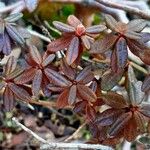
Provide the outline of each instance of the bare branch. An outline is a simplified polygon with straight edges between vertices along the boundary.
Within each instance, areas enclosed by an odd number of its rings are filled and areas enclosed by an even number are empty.
[[[19,122],[17,118],[14,117],[12,118],[13,122],[14,122],[25,131],[31,135],[39,141],[39,142],[44,143],[41,147],[40,149],[42,150],[46,149],[44,150],[51,149],[58,149],[63,148],[68,149],[72,149],[76,148],[81,149],[90,149],[99,150],[97,149],[104,150],[112,150],[112,148],[105,146],[97,144],[90,144],[74,143],[51,143],[42,138],[35,133]]]

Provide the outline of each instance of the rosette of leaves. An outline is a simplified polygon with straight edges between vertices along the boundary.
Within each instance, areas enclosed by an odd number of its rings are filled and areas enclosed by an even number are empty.
[[[0,83],[0,89],[1,91],[4,87],[3,96],[3,101],[4,107],[6,111],[10,111],[14,108],[15,104],[15,99],[22,100],[28,102],[29,99],[30,101],[30,93],[29,95],[30,89],[24,85],[20,85],[16,83],[15,84],[15,79],[19,76],[20,76],[23,71],[23,69],[18,66],[17,65],[17,61],[12,55],[8,60],[6,64],[3,69],[2,80]]]
[[[24,46],[26,42],[26,38],[29,38],[30,36],[28,32],[23,28],[18,26],[15,22],[17,21],[23,16],[22,13],[15,13],[17,14],[12,14],[5,18],[0,18],[0,52],[4,54],[5,55],[9,55],[11,53],[12,47],[12,43],[14,43],[18,44],[22,46]]]
[[[124,69],[124,68],[126,65],[128,57],[128,52],[127,47],[129,47],[130,51],[135,55],[139,57],[143,62],[149,65],[150,63],[150,50],[145,44],[143,41],[143,37],[144,37],[143,33],[141,32],[147,25],[147,21],[143,19],[137,19],[133,20],[128,23],[118,22],[113,17],[109,15],[105,15],[105,18],[107,27],[111,29],[113,31],[112,32],[104,36],[105,37],[97,41],[92,45],[91,49],[91,53],[104,53],[109,50],[112,49],[111,62],[111,67],[114,73],[115,72],[119,72]]]
[[[102,98],[105,103],[106,104],[112,108],[107,109],[98,115],[95,122],[98,126],[104,127],[108,126],[107,133],[109,138],[112,137],[116,137],[120,136],[125,138],[128,141],[133,141],[140,134],[146,133],[145,132],[145,130],[146,124],[150,117],[150,104],[144,102],[144,98],[145,98],[144,92],[141,91],[142,82],[135,79],[132,68],[129,67],[128,76],[128,80],[127,85],[128,96],[126,96],[126,98],[121,95],[114,92],[108,92],[107,94],[103,94]]]
[[[82,100],[87,100],[90,102],[95,102],[97,98],[97,97],[95,93],[87,84],[91,82],[92,81],[94,77],[92,72],[91,71],[90,67],[87,67],[77,74],[77,73],[76,69],[74,69],[68,66],[67,63],[63,63],[62,68],[63,75],[55,71],[50,69],[46,69],[46,73],[47,75],[53,83],[48,85],[48,89],[51,91],[57,92],[61,93],[58,98],[57,101],[57,106],[60,108],[62,108],[68,105],[73,105],[79,101]]]
[[[53,23],[56,28],[63,33],[61,38],[54,41],[49,44],[47,48],[49,52],[54,52],[58,51],[63,50],[66,48],[67,48],[66,59],[67,63],[70,65],[79,57],[83,50],[83,45],[86,49],[90,49],[92,42],[93,44],[94,38],[95,36],[106,29],[106,26],[102,25],[97,25],[89,27],[86,28],[79,19],[77,19],[74,15],[70,15],[67,20],[68,24],[64,24],[64,23],[58,21],[54,21]]]
[[[37,97],[39,94],[40,89],[42,89],[42,90],[46,96],[49,96],[50,94],[46,89],[47,84],[49,84],[49,81],[47,77],[47,68],[49,68],[51,67],[50,63],[54,60],[55,56],[54,54],[48,55],[47,55],[46,51],[41,57],[41,55],[38,50],[35,46],[29,46],[29,52],[26,56],[26,60],[27,64],[25,68],[23,73],[19,77],[15,79],[15,81],[17,84],[21,84],[28,83],[30,81],[32,81],[32,90],[33,96]]]

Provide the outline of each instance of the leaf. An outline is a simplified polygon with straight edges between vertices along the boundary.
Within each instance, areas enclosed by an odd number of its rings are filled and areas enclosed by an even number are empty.
[[[82,113],[83,110],[85,110],[87,103],[87,101],[83,100],[78,102],[77,102],[74,107],[73,110],[75,113]]]
[[[5,21],[10,23],[18,21],[21,17],[22,19],[23,14],[21,13],[13,13],[15,14],[11,14],[3,20],[5,20]]]
[[[84,45],[86,49],[90,49],[90,46],[91,44],[89,40],[87,35],[83,35],[82,37],[81,35],[81,39],[83,43],[83,45]]]
[[[75,28],[79,25],[82,24],[80,20],[73,15],[69,15],[69,17],[67,19],[68,24],[69,24]]]
[[[32,59],[34,59],[32,60],[38,64],[41,64],[42,63],[42,59],[41,55],[36,47],[33,45],[31,46],[30,44],[29,49],[31,51],[29,51]]]
[[[33,79],[35,75],[36,71],[36,69],[32,68],[28,68],[30,69],[27,69],[20,75],[16,78],[14,80],[15,83],[18,84],[23,84],[27,83]]]
[[[14,26],[7,24],[6,27],[6,29],[9,35],[13,40],[21,45],[24,45],[25,44],[25,40],[22,36],[17,30]]]
[[[104,25],[93,25],[95,26],[88,27],[86,28],[86,32],[89,33],[96,34],[105,30],[106,28],[106,26]]]
[[[135,140],[138,134],[137,127],[136,123],[134,118],[130,119],[130,120],[124,129],[124,138],[129,142],[131,142]]]
[[[12,49],[11,48],[11,42],[9,37],[7,33],[4,33],[3,36],[3,51],[2,49],[3,52],[6,56],[10,54]]]
[[[139,111],[145,116],[149,118],[150,118],[150,104],[148,103],[142,103],[141,107]]]
[[[56,105],[58,108],[63,108],[67,106],[68,104],[68,89],[67,89],[63,91],[59,96],[57,100]]]
[[[76,99],[77,89],[76,85],[72,85],[70,88],[68,98],[68,102],[71,106],[72,105],[75,103]]]
[[[86,84],[92,81],[94,77],[94,76],[91,70],[91,66],[88,66],[84,68],[77,76],[75,80],[78,82],[85,84]]]
[[[63,32],[72,33],[70,32],[75,32],[75,28],[71,26],[58,21],[53,21],[53,25],[59,30]]]
[[[3,94],[3,98],[4,108],[6,111],[11,111],[14,107],[14,103],[15,105],[14,100],[14,96],[12,91],[7,87],[6,87]]]
[[[13,83],[9,83],[8,86],[15,95],[16,97],[22,100],[26,101],[30,100],[30,96],[28,92],[26,90],[19,86]]]
[[[143,82],[142,87],[141,88],[143,92],[146,92],[150,91],[150,75],[148,75]]]
[[[6,76],[11,73],[15,70],[17,64],[17,60],[16,59],[14,56],[13,56],[9,57],[9,58],[5,66],[4,67],[4,73]]]
[[[143,115],[144,114],[139,113],[141,112],[136,111],[134,114],[134,116],[137,126],[139,129],[140,133],[145,133],[145,119]]]
[[[97,115],[96,120],[96,124],[100,125],[101,126],[108,126],[112,124],[118,116],[119,115],[123,112],[119,109],[117,110],[118,109],[114,109],[110,108],[112,109],[108,109]]]
[[[101,89],[105,91],[109,91],[110,90],[115,86],[116,86],[119,81],[121,80],[123,72],[122,74],[122,72],[118,73],[115,73],[111,71],[112,72],[109,72],[102,77],[101,80]]]
[[[86,118],[90,121],[94,121],[94,120],[96,116],[96,112],[94,108],[92,106],[88,105],[86,107]]]
[[[145,49],[139,53],[139,57],[145,64],[150,65],[150,58],[149,60],[150,56],[150,48],[146,48],[148,49]]]
[[[7,80],[11,80],[15,78],[21,74],[22,72],[23,74],[24,69],[19,67],[18,65],[15,70],[6,76]]]
[[[45,67],[51,63],[54,59],[55,58],[55,54],[49,54],[51,55],[47,55],[49,56],[45,58],[42,63],[42,66]]]
[[[141,32],[147,25],[147,21],[143,19],[135,19],[131,21],[127,24],[128,30],[130,30],[136,32]]]
[[[48,44],[47,49],[49,52],[56,52],[61,50],[65,50],[64,49],[69,47],[67,46],[69,46],[72,39],[72,36],[64,36],[60,38],[53,41]]]
[[[116,28],[118,23],[117,22],[111,15],[105,15],[105,20],[107,25],[110,29],[115,31]]]
[[[29,12],[33,12],[36,8],[38,5],[38,1],[40,0],[24,0],[26,6]]]
[[[95,102],[97,98],[94,92],[88,87],[84,85],[78,84],[77,87],[78,92],[82,99],[85,100],[92,102]]]
[[[51,91],[56,92],[62,92],[64,88],[58,86],[52,85],[54,84],[50,84],[46,87]]]
[[[71,42],[68,48],[67,52],[66,56],[67,54],[66,59],[67,63],[70,65],[76,60],[79,54],[79,38],[78,37],[74,37]]]
[[[128,54],[126,40],[124,38],[120,38],[117,42],[116,46],[116,50],[117,56],[118,67],[121,67],[123,69],[126,65],[128,57]]]
[[[44,70],[46,75],[49,79],[51,81],[55,84],[62,87],[66,87],[71,85],[71,82],[67,80],[67,79],[57,72],[53,70],[47,68]]]
[[[41,87],[42,79],[42,72],[39,68],[39,70],[37,70],[33,79],[32,84],[32,92],[35,97],[37,97],[39,93]]]
[[[142,32],[141,35],[141,39],[140,40],[145,43],[149,41],[150,41],[150,33],[146,32]]]
[[[132,31],[127,31],[123,34],[130,39],[137,40],[141,39],[142,35],[141,33],[137,33]]]
[[[133,69],[130,65],[128,68],[128,85],[127,89],[130,101],[131,104],[136,105],[140,104],[142,101],[144,97],[144,92],[141,91],[142,82],[141,81],[137,81],[137,80],[134,73]]]
[[[65,75],[66,76],[70,79],[73,80],[75,79],[76,72],[75,69],[74,69],[70,66],[68,65],[65,59],[63,59],[61,64],[61,68],[63,72]]]
[[[125,100],[122,95],[118,94],[114,92],[110,92],[112,91],[108,92],[106,93],[108,94],[103,95],[102,98],[106,104],[112,107],[113,108],[118,108],[118,109],[127,107],[127,104]]]
[[[118,37],[113,34],[107,34],[109,35],[105,35],[104,38],[98,40],[91,45],[90,53],[96,54],[99,53],[104,53],[110,49],[111,48],[112,48]]]
[[[108,133],[110,136],[114,136],[118,134],[128,123],[129,121],[132,117],[132,113],[130,112],[126,112],[128,113],[125,113],[119,116],[118,118],[110,128],[108,132]]]

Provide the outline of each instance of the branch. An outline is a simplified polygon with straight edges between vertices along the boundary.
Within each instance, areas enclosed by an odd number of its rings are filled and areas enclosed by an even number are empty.
[[[12,120],[14,123],[20,127],[25,131],[31,135],[39,141],[39,142],[44,143],[40,148],[41,150],[54,149],[67,149],[65,148],[70,149],[74,149],[74,148],[78,149],[82,148],[80,149],[90,149],[99,150],[97,149],[102,150],[112,150],[112,148],[105,146],[97,144],[90,144],[74,143],[55,143],[53,142],[51,143],[42,138],[35,133],[19,122],[17,118],[13,117]]]
[[[117,3],[111,1],[113,0],[96,0],[98,3],[99,1],[99,3],[111,8],[115,8],[121,10],[123,10],[132,14],[132,13],[136,15],[141,16],[141,17],[146,19],[150,19],[150,13],[140,10],[140,9],[125,5],[124,5],[120,3],[121,4]]]

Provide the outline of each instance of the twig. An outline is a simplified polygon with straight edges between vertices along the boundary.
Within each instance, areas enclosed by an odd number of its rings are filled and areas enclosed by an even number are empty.
[[[77,139],[79,135],[79,132],[85,127],[86,123],[86,122],[82,124],[73,134],[63,141],[67,142],[70,141],[74,139]]]
[[[34,104],[42,106],[49,108],[56,107],[56,103],[54,102],[45,101],[37,100],[39,101],[34,100],[30,99],[32,100],[26,101],[30,104]]]
[[[13,117],[12,120],[13,121],[25,131],[31,135],[35,138],[42,143],[44,143],[40,148],[41,150],[56,149],[64,148],[65,149],[74,149],[74,148],[78,149],[82,148],[80,149],[90,149],[99,150],[97,149],[102,150],[112,150],[112,148],[105,146],[97,144],[90,144],[74,143],[56,143],[52,142],[52,143],[47,141],[39,136],[35,133],[19,122],[17,118]]]
[[[30,29],[27,29],[31,35],[32,35],[36,36],[45,41],[49,43],[50,41],[51,43],[51,39],[37,32]]]
[[[16,125],[20,126],[22,129],[33,136],[39,141],[43,143],[47,143],[48,145],[48,142],[47,141],[36,134],[25,126],[19,122],[17,118],[13,117],[12,120],[12,121],[16,123]]]
[[[121,4],[117,3],[111,1],[113,0],[96,0],[98,3],[99,1],[99,3],[111,8],[115,8],[120,10],[124,10],[124,11],[132,13],[130,14],[135,14],[142,17],[142,18],[149,19],[150,19],[150,13],[140,10],[140,9],[125,5],[124,5],[120,3]]]

